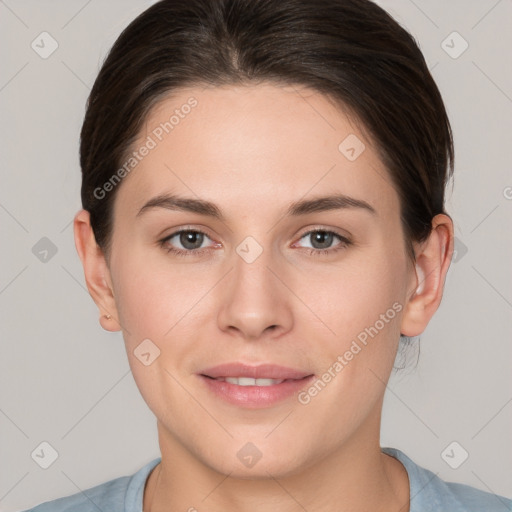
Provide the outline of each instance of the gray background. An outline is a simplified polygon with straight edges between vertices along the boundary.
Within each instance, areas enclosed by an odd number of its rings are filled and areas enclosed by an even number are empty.
[[[116,477],[131,474],[159,454],[155,419],[138,392],[130,371],[121,334],[104,332],[98,324],[98,312],[85,287],[82,268],[73,243],[71,219],[79,208],[80,176],[78,161],[78,140],[87,95],[105,55],[119,33],[150,1],[57,0],[53,1],[0,0],[0,100],[1,116],[0,189],[1,257],[0,273],[1,341],[0,372],[0,510],[9,512],[76,492]],[[421,339],[421,351],[417,368],[414,353],[408,359],[408,368],[392,377],[385,398],[381,445],[400,448],[415,461],[447,480],[461,482],[504,495],[512,496],[512,389],[510,372],[512,323],[511,248],[512,217],[511,132],[512,92],[510,59],[512,10],[511,0],[445,1],[380,0],[380,4],[416,37],[442,93],[455,132],[456,168],[453,193],[449,187],[446,208],[454,219],[458,250],[448,275],[443,303]],[[58,49],[44,60],[30,45],[45,30],[58,42]],[[55,463],[43,470],[31,455],[45,440],[59,453]],[[470,46],[456,59],[444,50],[459,53],[464,41],[448,36],[456,30]],[[449,466],[461,462],[464,448],[470,455],[456,470]],[[49,246],[46,236],[58,252],[40,252]],[[453,450],[444,451],[454,440],[458,443]]]

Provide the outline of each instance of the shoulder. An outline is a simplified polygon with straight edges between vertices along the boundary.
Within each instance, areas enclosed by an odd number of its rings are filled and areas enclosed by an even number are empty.
[[[505,497],[481,490],[465,484],[444,481],[431,471],[418,465],[398,449],[385,447],[381,451],[398,459],[404,466],[408,473],[410,486],[410,512],[429,512],[449,510],[451,512],[512,512],[512,500]]]
[[[72,495],[45,502],[23,512],[95,512],[102,510],[112,512],[140,512],[142,505],[143,491],[147,477],[152,469],[160,462],[160,458],[153,460],[131,476],[123,476],[98,485]]]
[[[130,477],[126,476],[109,481],[75,494],[42,503],[24,512],[87,512],[95,510],[108,510],[114,512],[124,512],[124,498]]]

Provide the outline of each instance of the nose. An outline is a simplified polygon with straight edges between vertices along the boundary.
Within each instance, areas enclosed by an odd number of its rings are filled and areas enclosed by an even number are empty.
[[[287,280],[283,265],[279,266],[276,261],[272,261],[271,251],[264,250],[255,261],[249,262],[245,260],[237,254],[234,258],[234,267],[228,275],[221,292],[217,320],[220,329],[244,340],[255,341],[267,337],[276,338],[292,328],[293,319],[291,299],[292,292],[286,285]]]

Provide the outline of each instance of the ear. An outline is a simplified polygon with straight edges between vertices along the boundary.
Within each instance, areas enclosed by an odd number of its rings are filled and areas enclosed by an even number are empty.
[[[114,332],[121,330],[118,320],[118,314],[114,298],[113,286],[109,269],[103,252],[97,244],[90,222],[90,215],[88,211],[84,210],[80,210],[75,216],[74,221],[74,231],[75,245],[83,266],[87,287],[92,298],[100,310],[100,324],[106,330]]]
[[[453,231],[453,222],[447,214],[437,214],[432,221],[432,230],[428,239],[422,243],[416,253],[415,274],[412,284],[412,288],[408,293],[409,300],[406,304],[401,325],[401,334],[412,337],[421,334],[425,329],[441,302],[446,275],[451,262],[454,236]]]

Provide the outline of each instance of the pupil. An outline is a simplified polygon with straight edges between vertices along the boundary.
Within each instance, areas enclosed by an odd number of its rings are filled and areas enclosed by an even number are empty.
[[[185,248],[190,249],[195,249],[200,247],[202,243],[202,237],[203,237],[202,233],[194,232],[186,232],[181,234],[180,238],[180,242]],[[186,244],[191,244],[191,247]],[[199,239],[199,243],[198,240],[196,240]]]
[[[313,246],[316,248],[328,248],[330,244],[332,241],[333,234],[332,233],[322,232],[315,232],[313,235]],[[319,242],[322,247],[315,247],[315,243]],[[325,247],[322,245],[326,245],[328,247]]]

